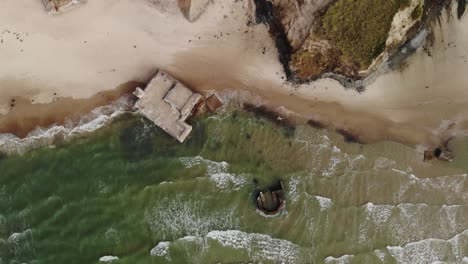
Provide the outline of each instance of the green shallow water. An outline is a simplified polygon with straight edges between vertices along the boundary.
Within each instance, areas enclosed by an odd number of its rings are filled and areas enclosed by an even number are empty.
[[[112,263],[405,263],[426,263],[438,260],[461,264],[468,252],[468,184],[460,160],[450,166],[442,163],[424,164],[415,150],[393,143],[384,143],[366,146],[345,143],[339,136],[300,125],[296,129],[280,127],[260,116],[238,110],[193,120],[194,133],[185,144],[179,144],[144,119],[128,114],[121,116],[110,125],[86,137],[81,137],[55,147],[38,149],[22,155],[12,155],[0,161],[0,263],[98,263],[102,256],[115,256],[120,259]],[[253,194],[257,188],[269,186],[279,180],[283,181],[286,194],[286,212],[277,218],[264,218],[256,212]]]

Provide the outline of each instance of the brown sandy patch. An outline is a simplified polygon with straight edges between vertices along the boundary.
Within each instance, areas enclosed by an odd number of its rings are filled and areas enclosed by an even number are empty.
[[[184,16],[188,18],[189,17],[191,2],[191,0],[178,0],[178,5],[182,12]]]
[[[38,126],[45,127],[55,124],[63,124],[67,120],[77,121],[83,115],[90,112],[97,107],[105,105],[112,101],[116,100],[125,94],[133,91],[137,87],[143,84],[136,82],[128,82],[112,90],[100,92],[87,99],[57,98],[52,103],[42,104],[34,104],[22,97],[15,97],[10,100],[10,105],[11,109],[7,115],[0,116],[0,133],[11,133],[21,138],[26,137],[26,135]]]
[[[249,68],[232,62],[236,59],[225,61],[216,61],[218,56],[215,49],[210,50],[213,58],[208,58],[201,47],[199,57],[196,52],[192,49],[189,54],[182,53],[177,56],[173,67],[170,67],[169,72],[190,87],[197,90],[242,90],[250,92],[252,101],[257,96],[261,96],[264,105],[270,109],[275,109],[282,106],[302,116],[299,122],[317,122],[331,130],[338,131],[346,131],[346,134],[351,135],[359,142],[366,143],[373,143],[385,140],[391,140],[413,146],[424,144],[437,147],[441,141],[438,135],[434,135],[431,131],[420,127],[418,123],[406,122],[394,122],[379,115],[377,111],[373,112],[365,109],[351,109],[346,107],[338,102],[323,100],[327,95],[331,97],[335,94],[334,88],[340,89],[340,93],[348,93],[351,100],[353,96],[360,96],[357,92],[350,90],[344,91],[342,87],[336,87],[336,82],[323,83],[323,95],[310,95],[311,89],[305,92],[307,96],[295,87],[291,87],[287,84],[280,85],[272,81],[264,79],[260,74],[256,75],[249,74]],[[200,66],[215,62],[216,67],[206,67]]]

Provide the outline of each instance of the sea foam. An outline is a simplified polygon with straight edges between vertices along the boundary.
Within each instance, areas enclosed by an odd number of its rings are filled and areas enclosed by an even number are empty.
[[[62,125],[53,125],[46,128],[38,127],[32,131],[24,138],[20,138],[12,134],[5,133],[0,135],[0,151],[8,154],[15,153],[23,154],[32,149],[44,146],[53,146],[56,141],[62,139],[69,140],[79,135],[87,134],[93,132],[102,127],[110,123],[114,118],[127,111],[130,107],[131,101],[128,96],[124,96],[107,105],[96,108],[89,113],[81,117],[78,122],[67,121]]]
[[[440,261],[453,261],[453,263],[460,263],[466,258],[467,250],[464,245],[464,240],[465,242],[468,236],[468,230],[467,230],[447,240],[435,239],[431,238],[409,243],[403,246],[388,246],[387,248],[391,255],[398,263],[407,264],[413,264],[434,263]]]
[[[180,158],[181,163],[187,168],[191,168],[195,166],[205,166],[207,171],[206,176],[215,183],[218,188],[224,190],[228,190],[230,186],[232,190],[237,190],[246,184],[246,180],[243,176],[233,174],[228,172],[229,164],[224,161],[218,162],[206,159],[200,156],[193,157],[184,157]]]
[[[223,210],[219,210],[212,212],[207,211],[208,204],[204,200],[188,199],[182,195],[177,196],[160,200],[153,208],[145,212],[145,219],[149,225],[151,231],[155,234],[159,234],[165,240],[172,240],[184,236],[190,236],[201,237],[205,235],[211,230],[239,228],[238,218],[232,208],[227,208]]]
[[[111,262],[119,260],[119,258],[115,256],[104,256],[100,258],[99,261],[100,262]]]
[[[206,239],[216,241],[224,247],[247,250],[249,256],[255,263],[267,260],[276,263],[297,263],[299,255],[299,246],[287,240],[276,239],[264,234],[252,233],[248,233],[236,230],[229,230],[225,231],[211,231],[206,235]]]
[[[166,241],[162,241],[164,242],[159,242],[152,250],[151,248],[150,255],[153,256],[163,257],[166,258],[168,260],[170,260],[169,250],[170,244],[170,242]]]
[[[342,255],[344,256],[336,257],[329,256],[325,258],[325,263],[328,264],[344,264],[351,263],[351,262],[354,257],[353,255]]]

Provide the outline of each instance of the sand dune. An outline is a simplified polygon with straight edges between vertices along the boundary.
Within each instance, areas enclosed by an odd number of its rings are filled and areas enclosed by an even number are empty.
[[[312,118],[334,128],[344,129],[360,135],[361,140],[372,142],[389,139],[412,145],[434,146],[455,133],[461,133],[466,124],[468,92],[465,88],[468,78],[467,72],[468,40],[466,16],[460,20],[443,18],[441,24],[434,27],[435,41],[431,58],[421,50],[411,57],[404,68],[382,75],[361,94],[351,90],[346,90],[334,80],[324,79],[305,85],[296,86],[286,83],[282,67],[278,61],[276,50],[265,25],[248,26],[252,13],[252,1],[213,1],[195,22],[189,22],[184,16],[175,1],[139,0],[90,0],[87,5],[59,16],[48,16],[44,10],[41,1],[2,0],[0,4],[0,38],[4,40],[0,45],[0,112],[6,120],[12,113],[11,98],[22,98],[34,104],[51,102],[63,98],[88,98],[101,91],[108,90],[130,81],[144,82],[149,79],[157,66],[168,71],[196,90],[209,90],[242,89],[263,97],[267,103],[273,107],[284,106],[308,119]],[[0,119],[0,126],[6,125]]]

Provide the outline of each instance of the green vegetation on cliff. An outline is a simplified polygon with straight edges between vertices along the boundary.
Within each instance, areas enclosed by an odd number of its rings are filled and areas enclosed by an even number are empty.
[[[366,68],[371,64],[373,59],[377,56],[384,50],[386,41],[394,15],[401,9],[409,5],[409,0],[338,0],[328,8],[323,17],[323,34],[342,51],[344,56],[349,60],[354,61],[360,64],[360,68]]]

